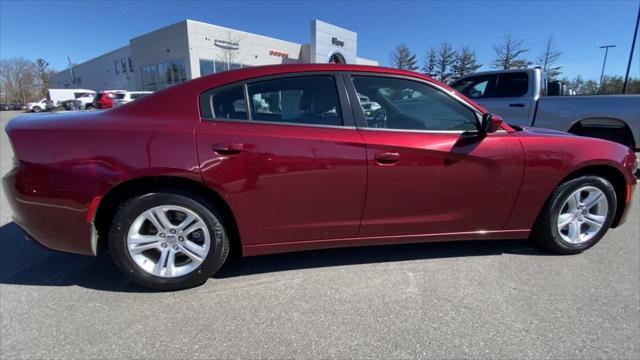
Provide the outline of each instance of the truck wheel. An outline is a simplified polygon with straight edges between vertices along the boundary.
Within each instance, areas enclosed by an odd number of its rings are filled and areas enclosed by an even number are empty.
[[[34,106],[32,109],[33,112],[40,112],[42,109],[38,106]]]
[[[223,218],[213,205],[195,195],[181,191],[167,189],[166,191],[150,193],[135,197],[121,205],[111,225],[108,242],[111,254],[118,267],[133,281],[143,286],[160,290],[174,290],[188,288],[202,284],[222,266],[228,256],[229,242]]]
[[[605,235],[613,220],[617,204],[615,191],[610,183],[604,178],[597,176],[584,176],[568,181],[558,186],[551,195],[541,212],[531,234],[532,239],[548,250],[562,254],[574,254],[579,253],[593,246]]]

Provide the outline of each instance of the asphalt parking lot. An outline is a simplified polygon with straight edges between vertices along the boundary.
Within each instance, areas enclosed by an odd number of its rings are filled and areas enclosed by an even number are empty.
[[[149,292],[127,282],[108,257],[95,258],[50,252],[26,240],[11,219],[11,213],[3,193],[0,202],[0,358],[279,358],[536,358],[640,358],[640,241],[639,190],[627,224],[610,232],[595,248],[577,256],[557,256],[537,250],[524,241],[480,241],[340,249],[236,259],[201,287],[180,292],[162,293]],[[0,171],[4,174],[10,169],[12,153],[2,130]],[[2,128],[16,112],[0,112]]]

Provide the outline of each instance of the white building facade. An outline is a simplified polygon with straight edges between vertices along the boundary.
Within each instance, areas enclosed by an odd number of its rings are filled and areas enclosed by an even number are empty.
[[[264,65],[294,63],[326,63],[333,62],[354,64],[377,65],[376,61],[364,59],[357,56],[357,33],[340,27],[317,20],[311,22],[310,43],[304,45],[191,20],[186,20],[137,37],[130,40],[128,45],[67,69],[54,75],[51,83],[52,88],[87,88],[95,90],[148,90],[155,91],[190,79],[236,68]]]

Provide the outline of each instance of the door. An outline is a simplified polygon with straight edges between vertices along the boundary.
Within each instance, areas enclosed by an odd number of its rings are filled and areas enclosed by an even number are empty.
[[[197,129],[197,144],[204,182],[221,194],[230,206],[238,225],[243,246],[350,237],[357,236],[364,200],[366,183],[366,154],[363,140],[353,125],[352,115],[345,105],[344,85],[338,93],[337,81],[342,85],[342,79],[326,74],[320,75],[270,78],[208,91],[200,97],[202,121]]]
[[[528,72],[519,71],[521,72],[512,72],[489,74],[468,77],[460,80],[452,85],[454,88],[488,109],[492,112],[501,116],[507,123],[520,126],[530,126],[535,112],[535,101],[533,91],[533,87],[529,84],[534,80],[529,78]]]
[[[379,106],[379,110],[368,116],[356,107],[359,130],[367,144],[368,176],[367,194],[360,233],[361,237],[435,234],[501,230],[511,210],[518,193],[523,174],[524,158],[522,147],[514,135],[501,130],[482,138],[477,136],[478,114],[470,107],[434,86],[407,78],[351,75],[350,95],[363,94]]]

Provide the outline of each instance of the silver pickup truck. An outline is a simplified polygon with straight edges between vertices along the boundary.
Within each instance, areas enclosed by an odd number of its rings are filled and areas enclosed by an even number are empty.
[[[637,150],[640,145],[640,95],[602,95],[580,96],[560,96],[560,87],[552,86],[557,84],[548,84],[543,72],[539,68],[492,71],[470,74],[454,82],[451,86],[502,117],[507,123],[518,126],[533,126],[559,130],[580,135],[601,138],[621,143]]]

